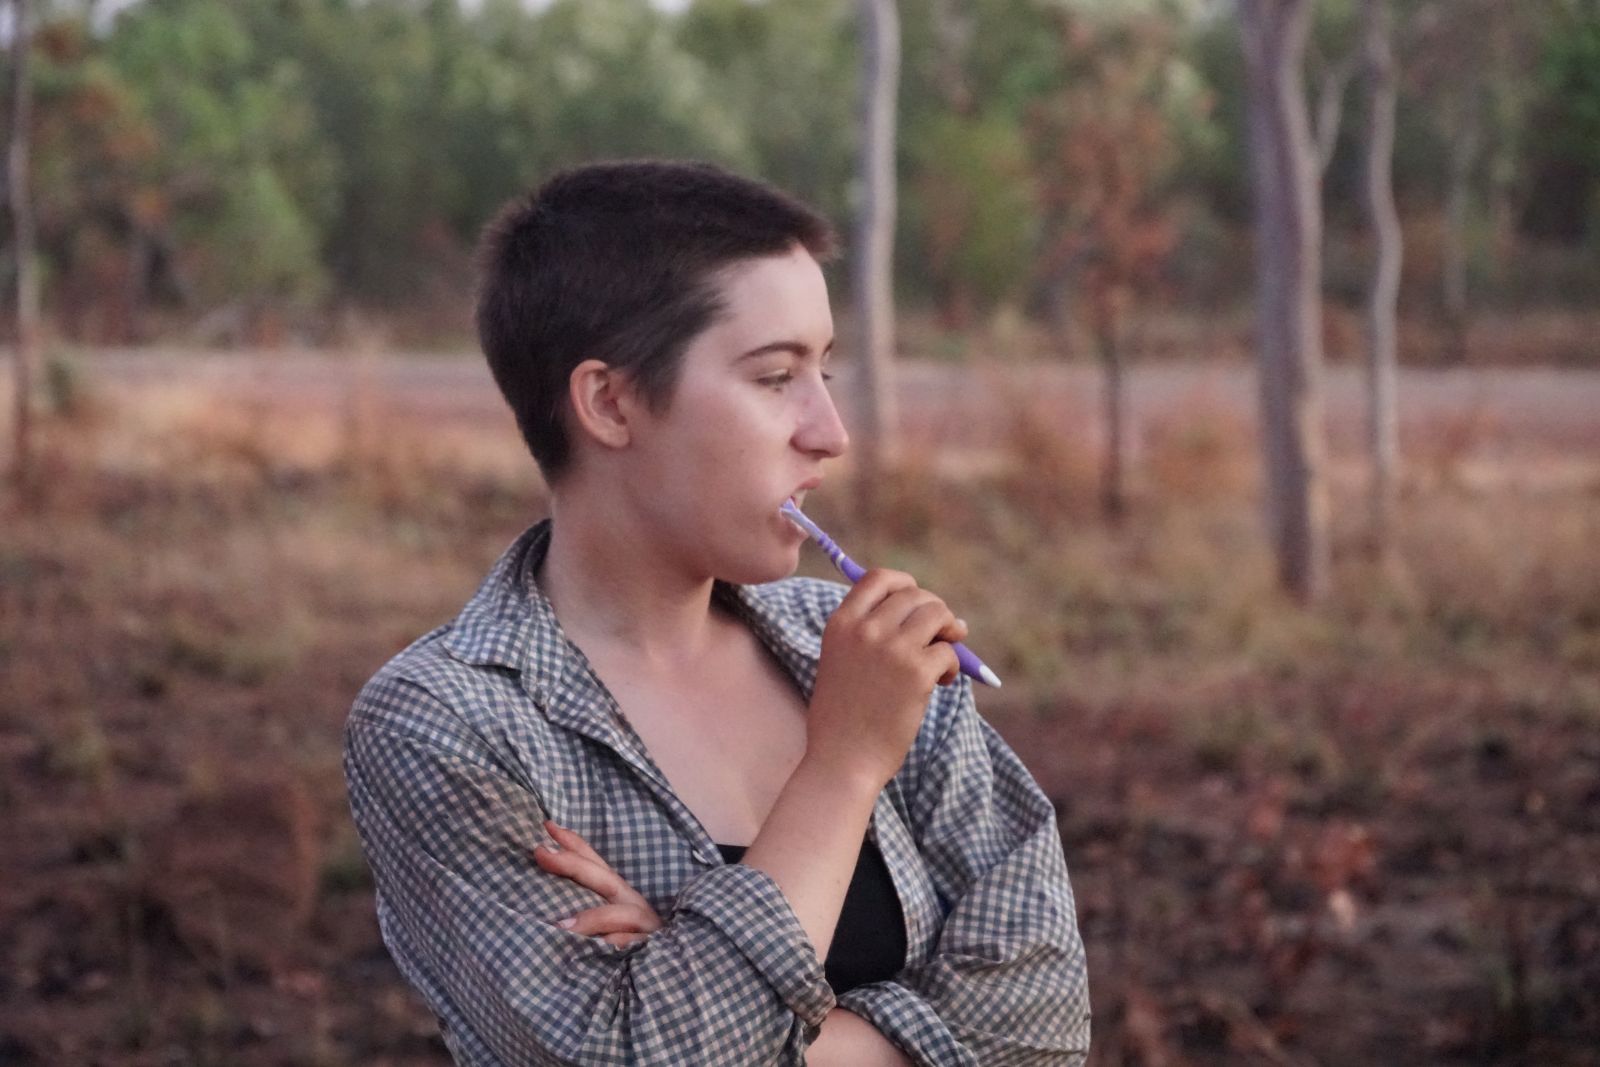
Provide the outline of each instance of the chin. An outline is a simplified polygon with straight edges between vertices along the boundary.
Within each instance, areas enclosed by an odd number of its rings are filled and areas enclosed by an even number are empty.
[[[732,584],[749,585],[762,584],[783,579],[792,575],[798,567],[798,550],[786,553],[775,554],[762,559],[753,558],[730,562],[717,577]]]

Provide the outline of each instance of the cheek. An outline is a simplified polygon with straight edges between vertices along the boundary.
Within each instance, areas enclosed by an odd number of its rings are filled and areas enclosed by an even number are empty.
[[[684,449],[705,476],[715,479],[733,479],[751,473],[748,465],[761,459],[783,443],[785,438],[776,405],[758,391],[752,389],[732,395],[716,395],[685,413],[690,415],[688,431],[683,440]]]

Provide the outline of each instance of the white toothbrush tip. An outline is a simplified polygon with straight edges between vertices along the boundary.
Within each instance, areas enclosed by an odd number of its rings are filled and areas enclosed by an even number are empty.
[[[1002,687],[1002,683],[1000,679],[987,665],[982,665],[979,672],[980,680],[991,687],[998,688]]]

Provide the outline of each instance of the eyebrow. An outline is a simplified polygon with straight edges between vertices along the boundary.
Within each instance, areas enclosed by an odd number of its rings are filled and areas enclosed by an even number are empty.
[[[779,340],[758,347],[741,354],[736,362],[768,354],[785,353],[801,358],[809,357],[813,351],[810,346],[797,340]],[[819,355],[824,358],[828,357],[834,349],[834,339],[830,339]]]

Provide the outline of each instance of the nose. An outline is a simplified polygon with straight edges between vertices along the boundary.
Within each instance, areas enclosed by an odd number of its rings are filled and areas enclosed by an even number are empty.
[[[811,400],[807,405],[795,434],[795,445],[802,451],[824,458],[838,458],[848,449],[849,438],[831,394],[819,383]]]

